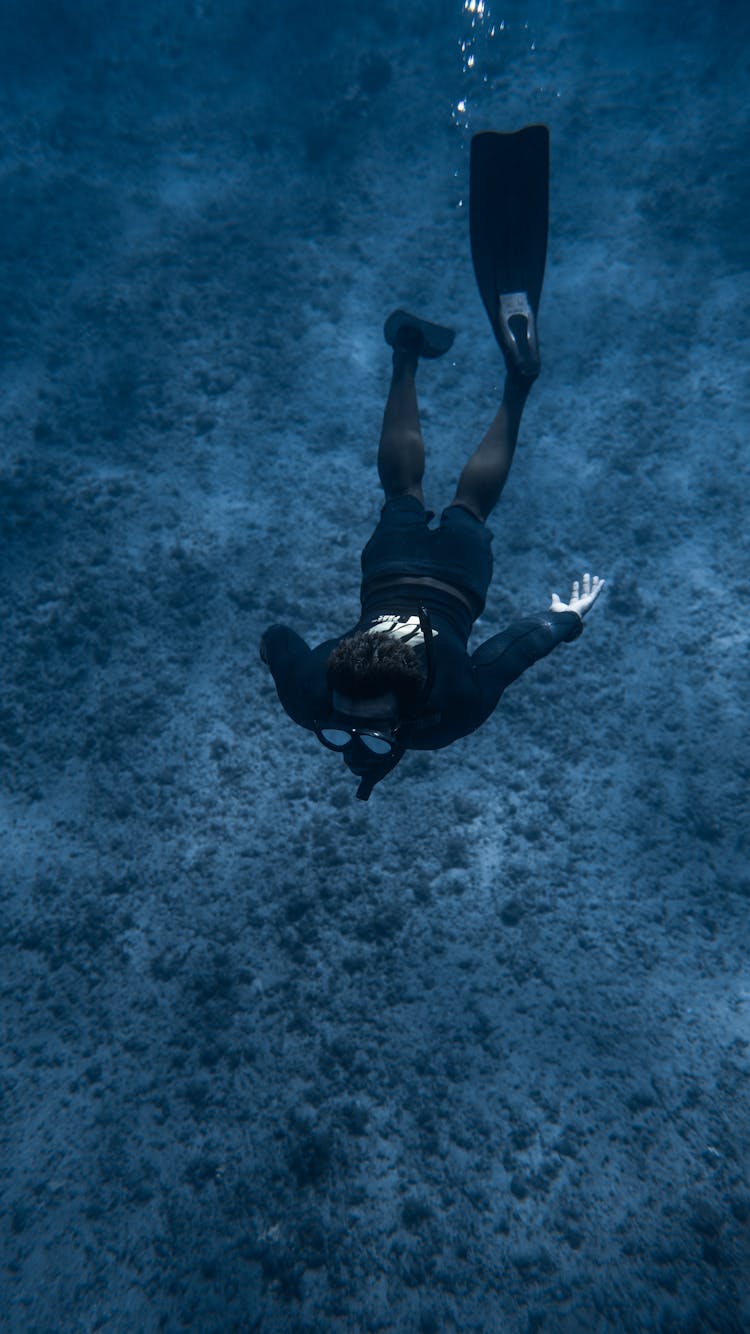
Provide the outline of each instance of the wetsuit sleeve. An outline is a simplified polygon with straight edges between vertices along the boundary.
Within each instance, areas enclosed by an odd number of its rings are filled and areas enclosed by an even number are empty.
[[[312,650],[296,632],[284,625],[272,625],[263,634],[260,646],[260,655],[272,674],[280,702],[293,721],[306,728],[313,728],[317,720],[324,716],[327,705],[327,696],[325,682],[325,664],[337,640],[327,641]]]
[[[546,612],[514,622],[507,629],[484,642],[470,658],[479,697],[481,713],[480,721],[484,721],[493,711],[506,687],[514,681],[531,665],[551,652],[559,643],[572,641],[581,634],[583,627],[582,618],[575,612]]]

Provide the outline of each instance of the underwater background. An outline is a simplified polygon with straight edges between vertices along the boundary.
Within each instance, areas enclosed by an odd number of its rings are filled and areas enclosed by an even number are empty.
[[[436,0],[362,5],[234,0],[5,0],[0,9],[0,1063],[0,1328],[10,1331],[564,1331],[746,1331],[750,1326],[750,870],[748,866],[748,216],[750,12],[741,4]],[[510,480],[493,519],[495,579],[473,646],[590,568],[608,581],[582,637],[520,679],[482,730],[438,754],[410,754],[364,806],[342,764],[284,715],[257,648],[266,625],[282,620],[315,644],[357,621],[360,552],[380,513],[375,457],[390,364],[381,323],[396,304],[457,327],[451,356],[420,370],[428,506],[440,510],[498,403],[502,367],[470,268],[467,195],[470,134],[545,121],[552,135],[550,247],[540,320],[544,372],[530,399]]]

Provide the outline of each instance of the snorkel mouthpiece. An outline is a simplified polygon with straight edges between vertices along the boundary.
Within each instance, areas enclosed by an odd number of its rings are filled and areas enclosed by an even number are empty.
[[[384,758],[380,763],[374,764],[370,770],[362,776],[355,796],[364,802],[368,800],[375,785],[388,775],[401,759],[404,753],[403,748],[396,748],[392,754]]]

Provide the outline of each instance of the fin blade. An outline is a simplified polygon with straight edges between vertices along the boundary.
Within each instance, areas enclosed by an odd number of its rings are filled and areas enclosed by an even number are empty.
[[[499,297],[501,293],[526,292],[535,316],[540,302],[546,258],[549,210],[549,131],[545,125],[532,125],[513,133],[481,132],[472,138],[470,172],[470,227],[472,254],[478,287],[498,341]]]

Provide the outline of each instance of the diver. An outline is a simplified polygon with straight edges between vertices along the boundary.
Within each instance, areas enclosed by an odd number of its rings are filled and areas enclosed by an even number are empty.
[[[472,138],[470,166],[470,227],[472,254],[478,286],[506,365],[504,395],[496,417],[460,475],[455,495],[434,528],[422,489],[425,456],[419,418],[415,378],[419,359],[435,359],[450,350],[454,331],[396,309],[385,322],[385,340],[393,348],[393,369],[378,452],[378,474],[386,497],[379,522],[361,554],[361,618],[351,630],[312,649],[291,628],[274,624],[262,635],[261,658],[270,668],[281,704],[294,721],[310,731],[360,779],[356,795],[363,801],[409,750],[437,750],[476,730],[493,712],[505,688],[560,643],[575,640],[605,581],[586,572],[565,603],[554,593],[548,611],[521,618],[468,654],[467,645],[473,624],[482,613],[492,574],[492,536],[485,523],[500,498],[512,462],[525,401],[540,370],[537,317],[546,257],[548,222],[549,134],[546,126],[534,125],[510,134],[484,132]]]

